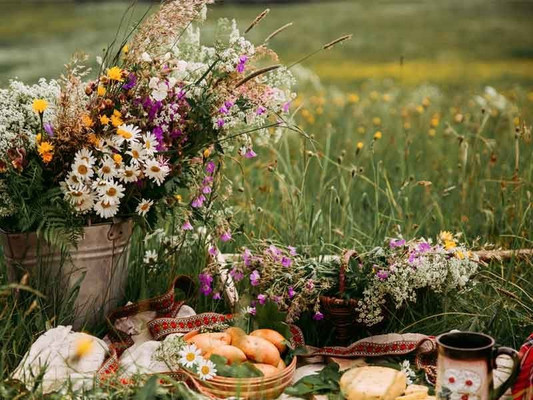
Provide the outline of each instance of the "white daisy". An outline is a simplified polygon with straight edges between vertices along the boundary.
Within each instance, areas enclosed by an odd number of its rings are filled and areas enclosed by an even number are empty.
[[[127,183],[132,182],[136,182],[138,179],[141,173],[139,169],[136,165],[132,165],[128,166],[124,166],[119,172],[119,179],[123,182]]]
[[[146,161],[144,171],[145,175],[152,179],[158,186],[162,184],[165,178],[168,174],[170,172],[170,168],[168,166],[165,162],[161,162],[158,160],[152,160],[154,159]]]
[[[138,206],[137,205],[136,212],[141,216],[145,216],[149,211],[153,204],[153,200],[150,200],[142,199]]]
[[[157,252],[154,250],[147,250],[145,253],[143,260],[144,263],[147,264],[151,264],[157,262],[158,257],[157,256]]]
[[[83,161],[89,164],[91,167],[95,165],[96,159],[93,155],[92,151],[89,150],[85,148],[83,148],[76,153],[75,157],[75,161]]]
[[[67,177],[64,183],[69,186],[72,187],[76,187],[82,185],[83,185],[83,183],[80,177],[77,176],[74,172],[75,171],[70,171],[67,175]]]
[[[116,134],[114,138],[115,143],[120,147],[125,141],[129,143],[136,142],[141,132],[139,128],[131,124],[123,124],[118,126]]]
[[[79,178],[83,180],[88,179],[89,179],[94,175],[94,171],[92,167],[87,161],[81,160],[76,160],[72,166],[72,172]]]
[[[178,362],[182,365],[188,368],[191,368],[200,361],[202,361],[201,352],[194,343],[186,346],[178,353],[180,357]]]
[[[80,214],[84,214],[91,210],[93,208],[94,204],[94,196],[91,194],[88,195],[83,197],[79,199],[73,204],[76,211]]]
[[[125,153],[131,156],[131,163],[137,165],[146,158],[147,152],[145,148],[139,143],[134,142],[130,144],[130,150]]]
[[[65,198],[70,204],[74,205],[81,200],[89,196],[90,196],[90,190],[86,186],[80,185],[78,185],[74,187],[67,186],[63,188],[65,194]]]
[[[200,360],[198,363],[198,374],[200,379],[203,380],[208,380],[213,378],[216,374],[216,369],[215,365],[212,361],[208,360]]]
[[[125,188],[120,184],[116,183],[113,181],[108,181],[105,186],[99,187],[99,193],[103,201],[107,203],[114,204],[119,204],[122,197],[124,197],[124,192]]]
[[[107,180],[109,180],[116,176],[117,172],[117,170],[115,166],[115,162],[110,157],[106,157],[103,161],[99,170],[98,171],[99,176]]]
[[[112,217],[118,212],[119,206],[118,204],[113,204],[100,200],[94,205],[94,209],[97,214],[98,215],[102,218],[110,218]]]
[[[144,147],[145,151],[149,154],[153,154],[156,150],[156,146],[158,145],[158,142],[156,138],[153,134],[149,133],[144,135],[143,134],[142,140],[143,138]]]

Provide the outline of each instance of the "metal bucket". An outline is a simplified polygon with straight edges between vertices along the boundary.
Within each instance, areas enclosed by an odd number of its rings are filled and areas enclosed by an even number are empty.
[[[83,235],[76,248],[72,248],[65,254],[56,249],[51,248],[37,237],[36,233],[11,234],[0,232],[0,239],[7,267],[8,277],[11,282],[18,282],[24,274],[29,273],[31,286],[44,292],[48,300],[59,306],[67,300],[67,296],[72,295],[73,288],[79,285],[79,290],[73,307],[72,324],[76,330],[86,325],[103,322],[106,314],[123,300],[127,277],[130,245],[129,241],[132,231],[132,224],[131,220],[90,226],[83,229]]]

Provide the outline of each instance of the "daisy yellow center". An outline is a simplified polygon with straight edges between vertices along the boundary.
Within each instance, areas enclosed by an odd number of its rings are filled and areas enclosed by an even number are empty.
[[[206,365],[202,366],[201,371],[203,375],[205,375],[209,374],[210,370],[209,366],[204,366]]]
[[[146,141],[145,144],[146,148],[149,149],[151,148],[151,144],[150,141]]]
[[[130,139],[132,137],[132,133],[123,129],[118,129],[116,133],[126,139]]]
[[[125,172],[125,176],[128,177],[128,178],[133,176],[133,171],[131,170],[126,170]]]
[[[155,165],[151,167],[150,170],[155,173],[157,173],[161,171],[161,169],[157,166]]]
[[[132,156],[134,159],[138,159],[140,156],[139,152],[136,150],[132,150]]]
[[[141,206],[141,210],[145,211],[149,209],[149,205],[150,204],[146,203],[142,205]]]
[[[190,361],[191,362],[195,360],[195,355],[192,353],[188,353],[186,357],[187,361]]]
[[[83,175],[87,174],[88,170],[87,166],[82,164],[83,165],[79,165],[77,169],[78,173],[81,173],[79,174]]]
[[[109,196],[115,196],[117,194],[117,190],[114,188],[112,187],[110,188],[106,191],[106,194]]]
[[[102,208],[105,209],[110,208],[111,206],[111,204],[110,203],[102,202]]]
[[[84,193],[80,191],[76,191],[71,194],[75,197],[81,197],[83,194]]]
[[[111,168],[108,166],[103,166],[102,168],[102,172],[106,174],[110,173],[111,172]]]

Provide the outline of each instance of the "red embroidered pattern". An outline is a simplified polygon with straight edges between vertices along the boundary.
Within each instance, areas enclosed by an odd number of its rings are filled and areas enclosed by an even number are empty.
[[[221,323],[225,323],[232,320],[232,315],[224,315],[210,312],[183,318],[157,318],[149,322],[147,325],[154,340],[161,340],[170,334],[177,333],[187,333],[193,330],[210,327]]]

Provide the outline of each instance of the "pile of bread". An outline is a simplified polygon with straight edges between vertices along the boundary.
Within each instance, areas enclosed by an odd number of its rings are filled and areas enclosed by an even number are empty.
[[[266,377],[277,375],[281,371],[287,367],[281,357],[286,350],[285,338],[279,332],[269,329],[261,329],[253,331],[248,335],[241,328],[232,327],[223,332],[211,333],[200,333],[197,331],[191,332],[183,337],[188,343],[196,345],[202,352],[202,356],[207,359],[214,355],[224,356],[227,360],[228,364],[240,363],[248,361],[252,363]]]
[[[407,385],[406,375],[402,372],[391,368],[375,366],[366,366],[353,368],[344,373],[340,381],[340,387],[343,394],[348,400],[435,400],[435,396],[428,396],[428,387],[419,385]]]

